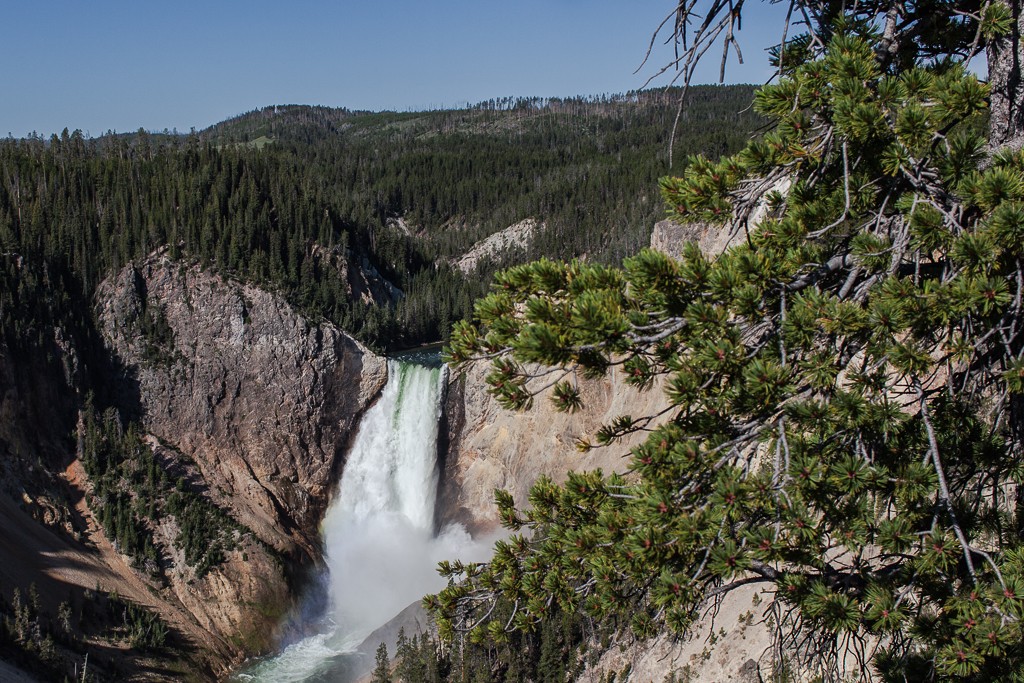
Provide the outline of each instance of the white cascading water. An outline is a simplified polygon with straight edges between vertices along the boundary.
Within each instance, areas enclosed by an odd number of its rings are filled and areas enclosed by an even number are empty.
[[[238,675],[237,680],[299,682],[342,680],[365,662],[353,662],[357,648],[368,635],[425,594],[439,590],[446,584],[435,569],[441,559],[483,560],[486,544],[475,543],[460,525],[447,526],[440,534],[434,535],[434,508],[437,486],[437,440],[445,369],[392,360],[388,361],[389,380],[379,400],[366,412],[345,465],[337,494],[325,518],[322,531],[329,574],[330,609],[319,633],[289,645],[282,652]]]

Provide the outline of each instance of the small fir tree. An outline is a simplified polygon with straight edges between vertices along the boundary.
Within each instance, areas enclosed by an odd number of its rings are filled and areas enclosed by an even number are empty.
[[[371,677],[372,683],[392,683],[391,671],[390,671],[388,651],[385,643],[381,642],[376,651],[375,660],[376,664]]]

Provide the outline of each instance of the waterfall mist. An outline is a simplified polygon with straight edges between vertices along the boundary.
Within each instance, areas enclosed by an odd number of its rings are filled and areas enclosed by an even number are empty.
[[[327,584],[330,605],[317,633],[290,645],[272,659],[265,660],[237,677],[249,681],[304,681],[337,680],[360,673],[367,663],[358,657],[357,648],[368,635],[425,594],[441,589],[446,581],[436,573],[436,563],[442,559],[485,560],[491,543],[475,542],[460,525],[450,525],[435,535],[434,510],[438,479],[437,444],[445,369],[389,360],[389,379],[380,397],[363,418],[344,466],[339,489],[324,520],[322,531],[329,574]]]

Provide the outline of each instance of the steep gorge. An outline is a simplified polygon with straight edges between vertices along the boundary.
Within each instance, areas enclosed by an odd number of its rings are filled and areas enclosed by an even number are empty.
[[[199,573],[180,550],[178,519],[165,515],[146,525],[161,556],[155,572],[122,555],[97,526],[99,499],[66,440],[55,438],[46,446],[60,464],[38,468],[37,475],[66,469],[71,505],[64,507],[42,495],[22,495],[21,507],[68,537],[36,545],[39,551],[93,569],[80,574],[55,568],[50,592],[58,594],[69,585],[113,591],[157,611],[183,639],[179,646],[194,651],[195,666],[220,675],[228,662],[270,646],[279,628],[286,628],[304,572],[322,562],[318,528],[359,418],[387,381],[386,363],[330,324],[309,321],[275,295],[158,254],[121,270],[100,285],[95,296],[97,332],[107,351],[102,391],[125,419],[138,422],[158,462],[241,525],[222,561]],[[659,387],[640,393],[613,375],[607,380],[581,382],[586,409],[575,414],[559,413],[542,398],[526,413],[507,412],[486,392],[484,363],[449,383],[445,404],[438,525],[458,521],[480,537],[498,530],[493,488],[506,488],[524,505],[531,485],[542,474],[561,481],[569,469],[626,470],[629,446],[644,436],[583,455],[577,452],[574,441],[621,414],[654,414],[666,404]],[[10,388],[2,407],[12,418],[5,429],[49,419],[74,426],[73,393],[83,386],[81,361],[58,331],[54,347],[66,351],[51,364],[50,377],[29,400]],[[594,679],[628,665],[655,680],[694,661],[717,673],[701,639],[690,642],[625,643],[609,650],[587,675]],[[729,658],[715,658],[736,675],[763,640],[745,622],[750,605],[729,606],[722,612],[742,649],[725,643]],[[7,433],[0,444],[10,450],[42,449],[25,433]],[[659,225],[654,240],[678,242],[673,226]],[[26,481],[31,467],[23,466],[14,481]],[[25,511],[10,510],[24,525]],[[3,369],[10,376],[17,368],[9,362]]]
[[[40,623],[54,625],[61,603],[67,601],[77,621],[93,622],[78,635],[96,673],[143,679],[174,679],[185,670],[205,676],[223,674],[230,662],[270,646],[296,600],[305,573],[322,562],[317,530],[347,444],[361,414],[378,395],[386,379],[386,363],[331,324],[309,321],[276,295],[156,254],[111,276],[97,288],[91,340],[55,327],[46,354],[19,354],[16,349],[0,348],[0,447],[5,497],[0,508],[6,527],[20,532],[0,545],[0,569],[6,601],[17,587],[23,597],[33,584],[41,594]],[[157,615],[170,630],[169,647],[147,653],[99,632],[103,619],[85,617],[94,603],[113,595]],[[128,436],[140,432],[131,453],[116,455],[108,442],[111,431]],[[145,554],[124,544],[125,517],[129,528],[148,539]],[[95,419],[78,407],[101,405],[106,436],[93,434]],[[197,562],[191,545],[213,539],[216,551]],[[149,467],[149,478],[137,479],[138,469]],[[79,661],[73,646],[64,661]]]

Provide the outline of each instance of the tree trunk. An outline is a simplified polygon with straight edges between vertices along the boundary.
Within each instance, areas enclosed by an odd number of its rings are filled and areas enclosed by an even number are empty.
[[[1022,85],[1021,61],[1022,35],[1024,35],[1024,15],[1021,11],[1022,0],[995,0],[1009,7],[1013,19],[1011,32],[987,44],[988,73],[991,90],[991,108],[989,142],[992,150],[1008,146],[1019,148],[1024,145],[1024,89]]]

